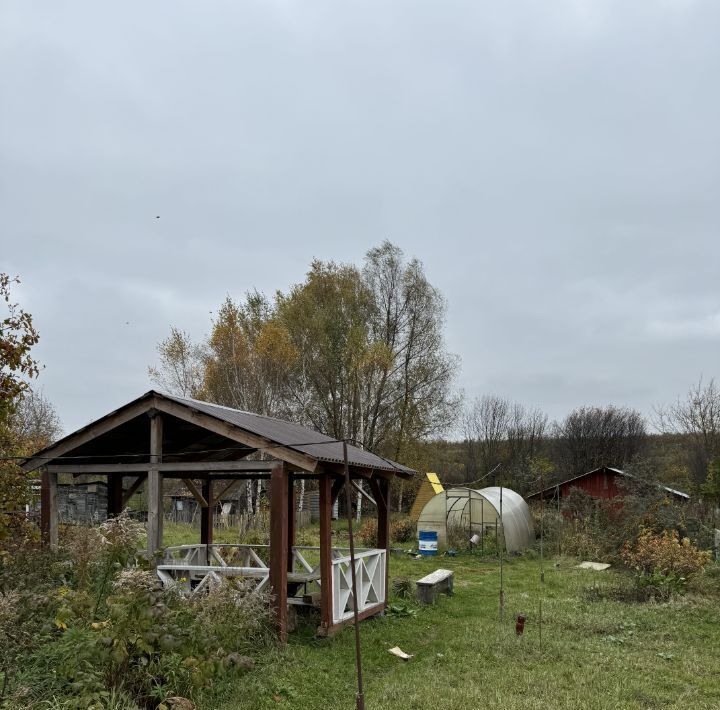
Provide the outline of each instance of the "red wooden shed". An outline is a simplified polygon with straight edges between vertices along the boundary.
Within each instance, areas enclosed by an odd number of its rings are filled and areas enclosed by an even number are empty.
[[[564,498],[570,493],[571,489],[576,488],[584,491],[592,497],[598,499],[610,499],[623,495],[624,491],[619,483],[623,480],[640,480],[631,474],[619,469],[604,466],[566,480],[527,496],[527,500],[555,500]],[[677,500],[686,502],[689,498],[689,494],[656,483],[656,485]]]

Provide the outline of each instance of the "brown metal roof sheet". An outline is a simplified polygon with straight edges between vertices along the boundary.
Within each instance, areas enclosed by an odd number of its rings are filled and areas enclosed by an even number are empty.
[[[343,463],[343,446],[341,442],[307,427],[283,420],[189,398],[184,398],[157,392],[160,396],[197,410],[269,440],[283,447],[292,449],[324,462]],[[352,445],[348,444],[348,460],[350,465],[375,469],[399,472],[406,474],[414,474],[414,470]]]

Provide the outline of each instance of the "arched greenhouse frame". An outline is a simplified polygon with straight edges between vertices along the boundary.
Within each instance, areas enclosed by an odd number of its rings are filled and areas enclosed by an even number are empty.
[[[532,515],[526,502],[518,493],[508,488],[495,486],[477,490],[465,487],[454,487],[436,494],[424,507],[418,519],[417,531],[437,531],[439,548],[448,548],[448,537],[464,536],[468,544],[473,536],[478,536],[474,543],[478,549],[488,553],[488,543],[493,551],[504,539],[504,550],[509,553],[526,549],[533,544],[535,537]],[[502,507],[502,521],[499,515]]]

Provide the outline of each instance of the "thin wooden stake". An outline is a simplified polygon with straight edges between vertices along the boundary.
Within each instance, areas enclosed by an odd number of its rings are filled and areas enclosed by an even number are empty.
[[[357,710],[365,710],[364,699],[359,622],[358,613],[357,586],[356,579],[352,513],[351,481],[349,471],[347,448],[347,441],[343,441],[344,472],[345,478],[346,502],[349,540],[351,572],[354,622],[356,667],[357,683],[356,706]]]

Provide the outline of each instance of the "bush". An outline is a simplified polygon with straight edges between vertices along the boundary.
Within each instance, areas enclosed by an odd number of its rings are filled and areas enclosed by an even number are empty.
[[[710,553],[698,550],[687,537],[681,540],[676,531],[664,531],[658,534],[650,530],[643,530],[635,543],[626,543],[621,553],[622,560],[637,573],[636,581],[639,588],[649,589],[654,596],[669,598],[674,593],[682,593],[685,589],[687,579],[701,571],[710,560]]]
[[[176,701],[204,692],[215,680],[252,668],[253,661],[246,654],[262,652],[275,642],[268,596],[249,592],[237,580],[220,585],[191,600],[162,587],[154,572],[140,568],[144,561],[136,557],[139,527],[124,514],[96,529],[78,527],[67,533],[63,549],[56,553],[26,549],[15,558],[0,560],[0,707],[5,701],[10,707],[105,708],[150,708],[178,706]]]
[[[378,528],[377,523],[377,519],[373,518],[369,518],[364,521],[357,532],[357,537],[364,547],[374,547],[377,542],[377,534]]]
[[[390,540],[397,542],[408,542],[415,540],[416,526],[412,519],[407,516],[398,516],[390,520]],[[366,547],[375,547],[377,543],[378,522],[376,518],[369,518],[364,520],[356,534],[359,541]]]
[[[698,550],[687,537],[681,540],[677,532],[673,531],[667,531],[657,534],[649,530],[643,530],[634,544],[626,543],[621,554],[623,561],[630,567],[642,574],[649,574],[658,573],[662,575],[674,575],[687,577],[702,570],[710,560],[710,553]]]
[[[408,516],[399,516],[390,521],[390,536],[393,541],[400,542],[408,542],[415,539],[416,526],[412,519]]]

